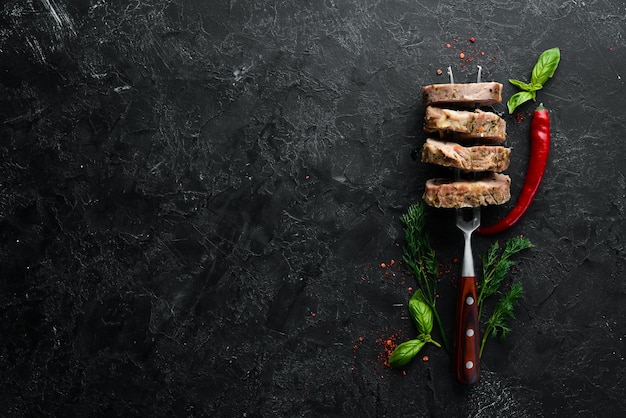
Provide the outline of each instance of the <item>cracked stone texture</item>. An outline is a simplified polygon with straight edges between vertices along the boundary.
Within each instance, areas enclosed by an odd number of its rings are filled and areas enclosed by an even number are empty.
[[[626,136],[624,1],[356,1],[334,0],[297,2],[172,0],[119,1],[101,0],[6,0],[0,7],[0,284],[0,417],[54,416],[437,417],[617,416],[625,414],[626,289],[625,272]],[[420,163],[415,157],[424,140],[420,86],[444,81],[450,65],[457,81],[472,81],[480,64],[486,79],[503,82],[505,99],[516,91],[508,78],[528,79],[538,53],[555,45],[562,49],[562,64],[537,97],[552,111],[552,149],[546,174],[537,198],[519,225],[499,237],[474,237],[476,260],[494,242],[522,233],[536,245],[516,258],[518,266],[509,279],[523,282],[525,292],[505,341],[491,340],[484,351],[480,383],[466,388],[455,382],[448,353],[431,345],[400,371],[384,366],[386,339],[398,343],[416,334],[405,308],[414,282],[401,265],[403,234],[400,217],[411,203],[419,202],[425,180],[440,173],[438,168]],[[429,235],[442,267],[438,306],[447,329],[452,329],[455,282],[462,241],[449,211],[428,210]],[[526,103],[514,117],[495,107],[507,119],[513,198],[519,193],[529,155],[528,130],[534,103]],[[489,224],[505,214],[512,204],[484,209],[483,221]]]

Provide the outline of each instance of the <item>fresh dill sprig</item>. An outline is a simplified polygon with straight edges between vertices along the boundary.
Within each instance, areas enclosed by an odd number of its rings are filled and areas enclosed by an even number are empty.
[[[439,273],[439,268],[434,251],[431,246],[425,230],[425,211],[424,206],[418,203],[409,207],[406,214],[402,215],[401,219],[405,227],[404,232],[406,243],[403,248],[403,260],[415,276],[426,300],[430,305],[434,305],[437,288],[437,280]]]
[[[480,350],[480,354],[481,356],[488,337],[492,335],[501,339],[500,340],[504,339],[505,337],[511,329],[508,327],[507,322],[509,319],[514,318],[514,309],[523,292],[523,288],[521,283],[517,282],[512,284],[510,289],[500,299],[496,305],[485,330],[482,336]]]
[[[499,290],[503,280],[510,270],[516,263],[510,259],[514,255],[525,249],[531,248],[534,245],[527,239],[519,235],[508,240],[505,245],[504,249],[500,252],[500,246],[497,241],[490,247],[486,255],[482,258],[483,270],[483,280],[478,283],[479,292],[478,296],[479,320],[482,314],[483,303],[485,299],[496,294]]]
[[[410,206],[407,211],[401,218],[404,225],[404,234],[406,243],[403,247],[403,251],[402,258],[404,263],[415,277],[422,294],[425,301],[432,309],[434,317],[440,331],[443,344],[448,351],[449,347],[441,320],[435,306],[436,305],[437,289],[439,274],[439,267],[434,250],[432,248],[425,229],[426,224],[425,219],[426,213],[423,205],[419,202]]]
[[[516,263],[510,258],[520,252],[533,246],[531,242],[525,238],[518,236],[508,240],[502,250],[496,241],[488,250],[486,254],[482,259],[483,265],[483,280],[478,284],[479,292],[478,297],[479,321],[482,314],[484,303],[486,299],[500,292],[504,279],[511,269]],[[504,293],[494,308],[492,313],[487,322],[481,339],[480,354],[481,356],[486,342],[490,335],[496,336],[503,340],[510,330],[507,324],[508,320],[514,317],[514,309],[522,294],[523,290],[521,283],[513,283],[508,292]]]

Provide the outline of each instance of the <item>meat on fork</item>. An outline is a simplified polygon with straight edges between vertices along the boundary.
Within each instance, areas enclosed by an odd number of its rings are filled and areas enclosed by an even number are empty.
[[[424,106],[435,105],[454,105],[466,107],[489,106],[502,102],[502,84],[495,82],[484,82],[480,83],[435,84],[426,86],[422,88],[422,101]]]
[[[506,170],[509,166],[510,162],[510,148],[494,145],[490,146],[484,145],[466,147],[454,142],[442,141],[428,138],[425,143],[422,149],[422,162],[457,168],[467,171],[476,172],[486,171],[499,172]]]
[[[474,207],[492,205],[499,205],[505,203],[510,200],[510,186],[511,180],[509,176],[502,174],[492,173],[488,173],[481,178],[474,180],[455,180],[442,178],[430,179],[427,181],[423,197],[424,202],[431,206],[439,208],[455,208]]]
[[[474,111],[456,110],[427,106],[425,114],[424,132],[429,133],[439,133],[440,137],[448,135],[454,136],[455,140],[464,141],[472,140],[477,138],[489,143],[494,143],[498,144],[506,141],[506,121],[494,113],[482,111],[479,108]]]

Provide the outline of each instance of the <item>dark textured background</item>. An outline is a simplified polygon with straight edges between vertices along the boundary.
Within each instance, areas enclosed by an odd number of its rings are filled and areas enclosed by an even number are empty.
[[[626,349],[625,220],[626,193],[625,2],[602,0],[402,1],[26,0],[4,0],[0,8],[0,417],[32,416],[433,417],[617,416],[626,414],[624,357]],[[469,389],[456,384],[447,352],[430,346],[401,372],[384,367],[385,340],[403,341],[416,333],[405,311],[413,279],[404,273],[401,260],[402,226],[398,217],[419,200],[425,180],[437,172],[414,158],[422,141],[420,87],[446,80],[445,69],[450,64],[458,81],[474,81],[477,63],[483,66],[486,79],[503,82],[505,99],[516,91],[506,79],[527,79],[540,51],[560,46],[563,56],[556,75],[538,95],[552,111],[553,145],[545,180],[534,204],[518,226],[496,238],[475,237],[475,253],[481,253],[496,240],[523,233],[536,247],[518,256],[518,268],[509,279],[521,281],[526,290],[505,342],[490,341],[483,357],[481,382]],[[430,210],[428,230],[442,266],[439,305],[445,324],[452,327],[454,285],[461,240],[450,212]],[[528,156],[529,102],[507,120],[514,196],[519,192]],[[487,224],[506,212],[511,204],[482,212]]]

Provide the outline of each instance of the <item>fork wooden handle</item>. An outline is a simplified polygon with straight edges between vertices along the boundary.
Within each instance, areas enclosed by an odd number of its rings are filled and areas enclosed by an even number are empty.
[[[455,353],[455,367],[457,378],[460,383],[468,385],[476,383],[479,379],[480,373],[480,355],[479,351],[480,343],[480,333],[478,319],[476,277],[460,276],[458,283],[456,308]]]

